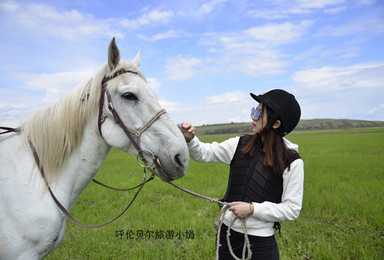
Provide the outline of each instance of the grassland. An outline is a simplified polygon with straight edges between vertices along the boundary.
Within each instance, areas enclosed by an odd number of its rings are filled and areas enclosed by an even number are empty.
[[[295,132],[288,136],[290,140],[300,145],[300,153],[305,162],[305,188],[303,208],[298,221],[282,223],[282,234],[276,236],[280,250],[281,259],[384,259],[384,128],[379,128],[331,131],[315,131]],[[96,229],[86,229],[67,221],[67,232],[61,244],[47,259],[214,259],[215,245],[215,232],[213,225],[219,215],[219,207],[215,204],[200,200],[178,190],[156,178],[145,186],[135,202],[125,215],[115,222],[105,227]],[[133,194],[111,191],[90,183],[70,212],[81,221],[90,224],[99,224],[111,218],[120,212],[130,200]],[[198,163],[191,161],[187,176],[174,182],[184,187],[211,197],[221,197],[225,193],[229,166],[212,163]],[[129,187],[141,181],[142,171],[132,156],[112,150],[97,176],[98,180],[120,187]],[[225,140],[230,135],[207,135],[199,138],[207,142]]]
[[[379,127],[384,127],[384,121],[349,120],[351,119],[312,119],[310,120],[300,120],[294,131],[322,130],[347,129],[356,128]],[[239,134],[246,133],[251,131],[249,122],[245,123],[239,123],[219,124],[205,125],[196,127],[196,132],[200,135],[232,134],[235,133]]]

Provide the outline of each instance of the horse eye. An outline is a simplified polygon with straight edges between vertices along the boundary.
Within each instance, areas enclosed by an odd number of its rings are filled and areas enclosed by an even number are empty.
[[[126,92],[128,93],[125,93],[121,96],[125,99],[131,101],[137,101],[138,99],[136,95],[130,92]]]

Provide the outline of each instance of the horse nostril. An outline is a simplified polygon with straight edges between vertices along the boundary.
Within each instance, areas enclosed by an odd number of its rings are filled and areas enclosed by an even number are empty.
[[[183,168],[184,167],[180,159],[180,154],[177,154],[175,157],[175,161],[177,165],[181,168]]]

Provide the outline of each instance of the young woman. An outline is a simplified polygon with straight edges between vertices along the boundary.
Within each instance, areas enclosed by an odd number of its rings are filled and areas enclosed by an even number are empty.
[[[300,106],[293,95],[283,90],[275,89],[260,95],[250,94],[259,103],[257,108],[252,108],[251,112],[252,124],[254,135],[247,135],[240,137],[231,138],[221,143],[214,142],[210,144],[200,142],[194,133],[195,128],[189,123],[182,123],[181,130],[188,144],[191,158],[200,162],[220,162],[230,165],[230,170],[227,190],[223,200],[231,203],[229,209],[225,213],[222,227],[219,234],[220,244],[218,250],[219,259],[233,259],[227,243],[226,237],[228,226],[231,226],[230,244],[235,256],[241,258],[244,244],[244,232],[241,220],[245,220],[248,239],[251,245],[252,259],[279,259],[279,252],[274,235],[274,228],[279,227],[279,222],[294,220],[298,217],[302,207],[304,172],[303,162],[298,153],[298,146],[290,142],[283,137],[295,128],[300,119],[301,113]],[[231,225],[233,218],[236,218],[235,222]]]

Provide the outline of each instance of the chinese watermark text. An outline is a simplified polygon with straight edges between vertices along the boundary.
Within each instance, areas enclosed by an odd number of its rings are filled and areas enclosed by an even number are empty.
[[[129,230],[119,230],[115,231],[115,237],[122,239],[140,240],[147,239],[147,240],[152,239],[166,239],[170,240],[175,239],[194,239],[194,230],[183,230],[185,231],[179,230],[133,230],[127,229]]]

